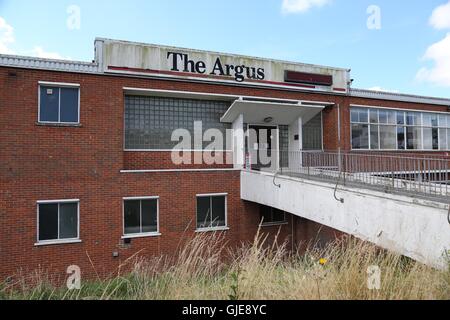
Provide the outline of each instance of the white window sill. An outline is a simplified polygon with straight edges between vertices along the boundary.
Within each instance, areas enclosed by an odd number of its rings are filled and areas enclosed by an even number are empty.
[[[141,238],[152,237],[156,237],[161,236],[161,233],[157,232],[152,232],[154,233],[150,233],[132,234],[122,236],[122,239],[128,239]]]
[[[60,240],[42,241],[38,242],[33,245],[36,246],[45,246],[54,245],[73,244],[80,243],[83,241],[79,239],[68,239],[66,240]]]
[[[289,223],[285,221],[286,222],[281,222],[269,223],[265,223],[258,225],[261,227],[268,227],[279,226],[286,225]]]
[[[195,231],[197,233],[207,232],[211,232],[226,231],[231,229],[228,227],[215,227],[213,228],[200,228]]]
[[[55,122],[36,122],[36,125],[41,126],[61,127],[81,127],[83,126],[79,123],[73,123]]]

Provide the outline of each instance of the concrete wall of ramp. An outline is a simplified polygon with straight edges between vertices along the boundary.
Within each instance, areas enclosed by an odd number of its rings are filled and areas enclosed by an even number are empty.
[[[344,203],[337,201],[334,196],[335,185],[326,183],[284,176],[275,176],[271,173],[242,171],[241,176],[241,199],[274,207],[330,227],[375,244],[383,248],[402,254],[425,264],[438,268],[444,268],[448,266],[447,253],[450,253],[450,225],[447,220],[448,206],[442,203],[431,202],[404,196],[388,194],[369,190],[339,186],[336,194],[338,198],[344,198]]]

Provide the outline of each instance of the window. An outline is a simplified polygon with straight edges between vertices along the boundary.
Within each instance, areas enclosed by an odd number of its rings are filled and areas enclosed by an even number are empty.
[[[146,197],[142,198],[124,198],[124,236],[141,236],[158,234],[159,230],[158,218],[159,204],[159,198],[155,197]]]
[[[39,122],[44,123],[79,124],[79,87],[75,85],[60,86],[48,84],[40,84],[39,89]]]
[[[261,217],[262,225],[270,225],[281,224],[286,223],[286,215],[284,211],[274,208],[266,206],[261,205],[260,208],[260,213]]]
[[[309,121],[302,126],[303,150],[323,150],[322,127],[322,111]],[[280,150],[289,150],[288,145],[283,148],[280,148]],[[289,140],[289,135],[286,139]],[[281,141],[281,134],[280,136],[280,143]],[[280,130],[281,132],[281,125]]]
[[[202,127],[203,131],[214,128],[220,130],[225,138],[227,133],[226,130],[231,128],[231,124],[221,123],[220,119],[230,106],[230,102],[222,101],[186,99],[162,97],[130,96],[126,95],[125,100],[125,150],[171,150],[180,142],[176,141],[172,141],[172,134],[174,130],[182,128],[188,130],[194,137],[194,121],[202,121]],[[203,148],[205,148],[212,142],[204,141]]]
[[[370,108],[353,107],[351,110],[351,123],[352,149],[356,150],[360,149],[365,150],[450,150],[450,115],[433,113]]]
[[[223,194],[218,195],[197,195],[197,229],[201,230],[204,229],[208,229],[223,228],[227,226],[226,216],[227,214],[227,195]]]
[[[66,201],[63,200],[59,201],[38,201],[38,243],[61,241],[75,240],[79,239],[79,200],[68,200]]]

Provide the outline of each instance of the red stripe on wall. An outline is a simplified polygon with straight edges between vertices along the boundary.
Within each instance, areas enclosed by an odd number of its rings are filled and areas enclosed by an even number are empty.
[[[134,68],[126,67],[108,66],[108,70],[123,71],[127,71],[141,73],[155,74],[174,75],[179,76],[194,77],[206,79],[219,79],[231,81],[235,78],[228,76],[221,76],[200,74],[196,74],[184,72],[170,71],[159,70],[147,69]],[[313,85],[306,85],[290,83],[279,82],[273,81],[248,79],[243,82],[272,84],[273,85],[291,86],[305,88],[315,89],[317,87]]]

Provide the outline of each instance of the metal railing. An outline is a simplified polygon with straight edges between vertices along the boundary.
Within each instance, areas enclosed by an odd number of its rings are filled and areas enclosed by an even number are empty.
[[[342,185],[357,186],[392,193],[398,193],[430,199],[448,203],[450,199],[450,157],[435,157],[420,155],[410,155],[406,156],[395,154],[380,154],[366,153],[329,151],[325,152],[305,151],[278,151],[280,167],[275,169],[268,168],[263,170],[276,170],[279,174],[319,180],[338,182]]]

